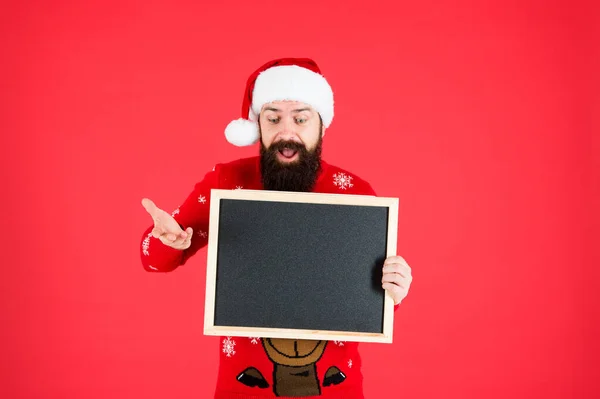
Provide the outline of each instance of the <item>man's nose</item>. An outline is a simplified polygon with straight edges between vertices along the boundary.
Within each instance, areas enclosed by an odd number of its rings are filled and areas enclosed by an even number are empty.
[[[283,118],[280,125],[281,129],[278,135],[280,140],[290,140],[298,137],[297,136],[295,128],[296,128],[293,117],[289,117],[287,118]]]

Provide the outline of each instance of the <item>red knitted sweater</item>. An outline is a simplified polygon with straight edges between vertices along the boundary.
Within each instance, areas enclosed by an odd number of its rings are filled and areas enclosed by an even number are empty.
[[[221,337],[219,369],[214,399],[253,399],[297,397],[326,399],[330,398],[363,399],[361,364],[357,342],[264,339],[259,337]],[[207,246],[211,189],[246,189],[259,190],[263,189],[260,177],[259,156],[216,165],[195,187],[193,191],[172,215],[183,228],[192,227],[194,234],[189,248],[184,251],[172,249],[151,236],[152,225],[146,229],[141,239],[140,254],[144,269],[150,272],[169,272],[182,265],[201,248]],[[328,164],[322,160],[322,168],[313,191],[321,193],[376,195],[367,182],[343,169]],[[306,358],[317,352],[323,354],[313,363],[309,365],[280,360],[280,356],[290,353]]]

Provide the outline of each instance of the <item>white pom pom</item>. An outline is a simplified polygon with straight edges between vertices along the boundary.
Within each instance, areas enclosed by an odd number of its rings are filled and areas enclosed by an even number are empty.
[[[228,142],[237,146],[248,146],[254,144],[259,138],[259,132],[257,123],[244,119],[240,118],[229,123],[225,130],[225,135]]]

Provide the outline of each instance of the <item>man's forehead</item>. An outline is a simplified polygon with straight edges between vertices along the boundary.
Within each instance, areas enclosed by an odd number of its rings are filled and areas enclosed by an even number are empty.
[[[263,112],[268,110],[276,112],[291,111],[298,111],[296,112],[305,111],[309,111],[314,112],[314,109],[308,104],[302,102],[296,101],[282,100],[284,101],[275,101],[265,104],[262,108]]]

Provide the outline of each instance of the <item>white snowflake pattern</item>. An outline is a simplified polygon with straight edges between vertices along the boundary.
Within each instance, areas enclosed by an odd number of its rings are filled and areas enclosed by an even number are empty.
[[[348,361],[348,367],[351,368],[352,368],[353,363],[351,359],[349,360]]]
[[[239,185],[237,186],[236,186],[235,190],[239,190],[243,189],[243,186]]]
[[[250,340],[252,344],[258,344],[261,338],[259,337],[249,337]]]
[[[234,348],[236,344],[234,340],[229,337],[227,337],[227,338],[223,340],[223,348],[222,350],[224,354],[228,357],[232,357],[236,353],[234,349]]]
[[[340,172],[333,175],[334,185],[343,190],[345,190],[348,188],[353,187],[353,185],[352,181],[353,177],[345,174],[345,173]]]
[[[344,342],[346,341],[334,341],[336,340],[333,341],[335,345],[340,346],[344,346]]]
[[[206,203],[206,197],[202,195],[201,194],[198,198],[198,202],[204,204]]]
[[[171,216],[174,216],[180,213],[180,211],[179,206],[177,209],[172,212]]]
[[[149,250],[150,238],[152,235],[152,233],[149,233],[145,238],[142,243],[142,251],[145,256],[149,256]]]
[[[207,232],[200,230],[199,230],[197,234],[199,236],[202,238],[206,238],[207,236]]]

